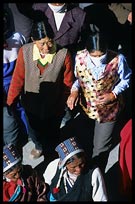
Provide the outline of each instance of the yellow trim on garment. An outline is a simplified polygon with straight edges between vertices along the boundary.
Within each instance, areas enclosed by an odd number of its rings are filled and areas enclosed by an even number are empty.
[[[39,50],[36,45],[37,44],[34,44],[33,49],[33,58],[34,62],[36,60],[38,60],[44,65],[48,63],[51,63],[53,59],[56,54],[56,52],[52,54],[46,54],[44,58],[41,58],[41,56],[39,52]]]

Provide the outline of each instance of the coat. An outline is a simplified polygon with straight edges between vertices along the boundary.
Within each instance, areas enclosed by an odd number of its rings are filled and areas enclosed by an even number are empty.
[[[53,31],[54,35],[54,39],[59,46],[62,47],[68,47],[70,50],[75,49],[76,45],[81,41],[83,42],[85,38],[86,40],[86,35],[88,32],[89,27],[87,27],[86,18],[86,14],[84,10],[78,7],[74,7],[70,6],[70,4],[67,5],[67,11],[65,15],[59,30],[57,31],[54,17],[53,12],[48,5],[49,4],[38,3],[36,4],[34,4],[33,7],[36,10],[42,10],[47,18],[50,25]]]

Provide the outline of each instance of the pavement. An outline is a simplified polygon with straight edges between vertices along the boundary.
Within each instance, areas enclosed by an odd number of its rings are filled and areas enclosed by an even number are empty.
[[[32,141],[28,141],[28,142],[23,148],[23,164],[30,164],[33,168],[37,167],[40,163],[44,162],[44,158],[45,159],[43,155],[40,158],[36,159],[31,159],[29,155],[30,155],[31,150],[35,147],[33,142]],[[118,162],[119,148],[119,144],[117,144],[111,151],[109,155],[108,161],[106,166],[105,173],[107,173],[107,171],[113,167],[114,164]]]

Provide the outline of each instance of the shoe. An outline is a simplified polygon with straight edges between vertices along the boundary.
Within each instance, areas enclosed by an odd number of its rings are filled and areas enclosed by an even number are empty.
[[[42,150],[32,149],[31,154],[30,152],[30,156],[32,159],[36,159],[39,158],[42,154]]]

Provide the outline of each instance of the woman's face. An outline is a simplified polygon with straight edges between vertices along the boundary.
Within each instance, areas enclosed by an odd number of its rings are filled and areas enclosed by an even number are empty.
[[[75,157],[74,161],[69,163],[69,164],[66,165],[67,170],[71,173],[77,175],[77,176],[80,175],[84,168],[85,164],[85,158],[81,157],[83,158],[79,158]]]
[[[47,37],[44,38],[40,40],[35,41],[35,45],[36,44],[38,48],[40,53],[42,54],[46,54],[51,53],[52,48],[54,45],[54,44],[53,40]]]

